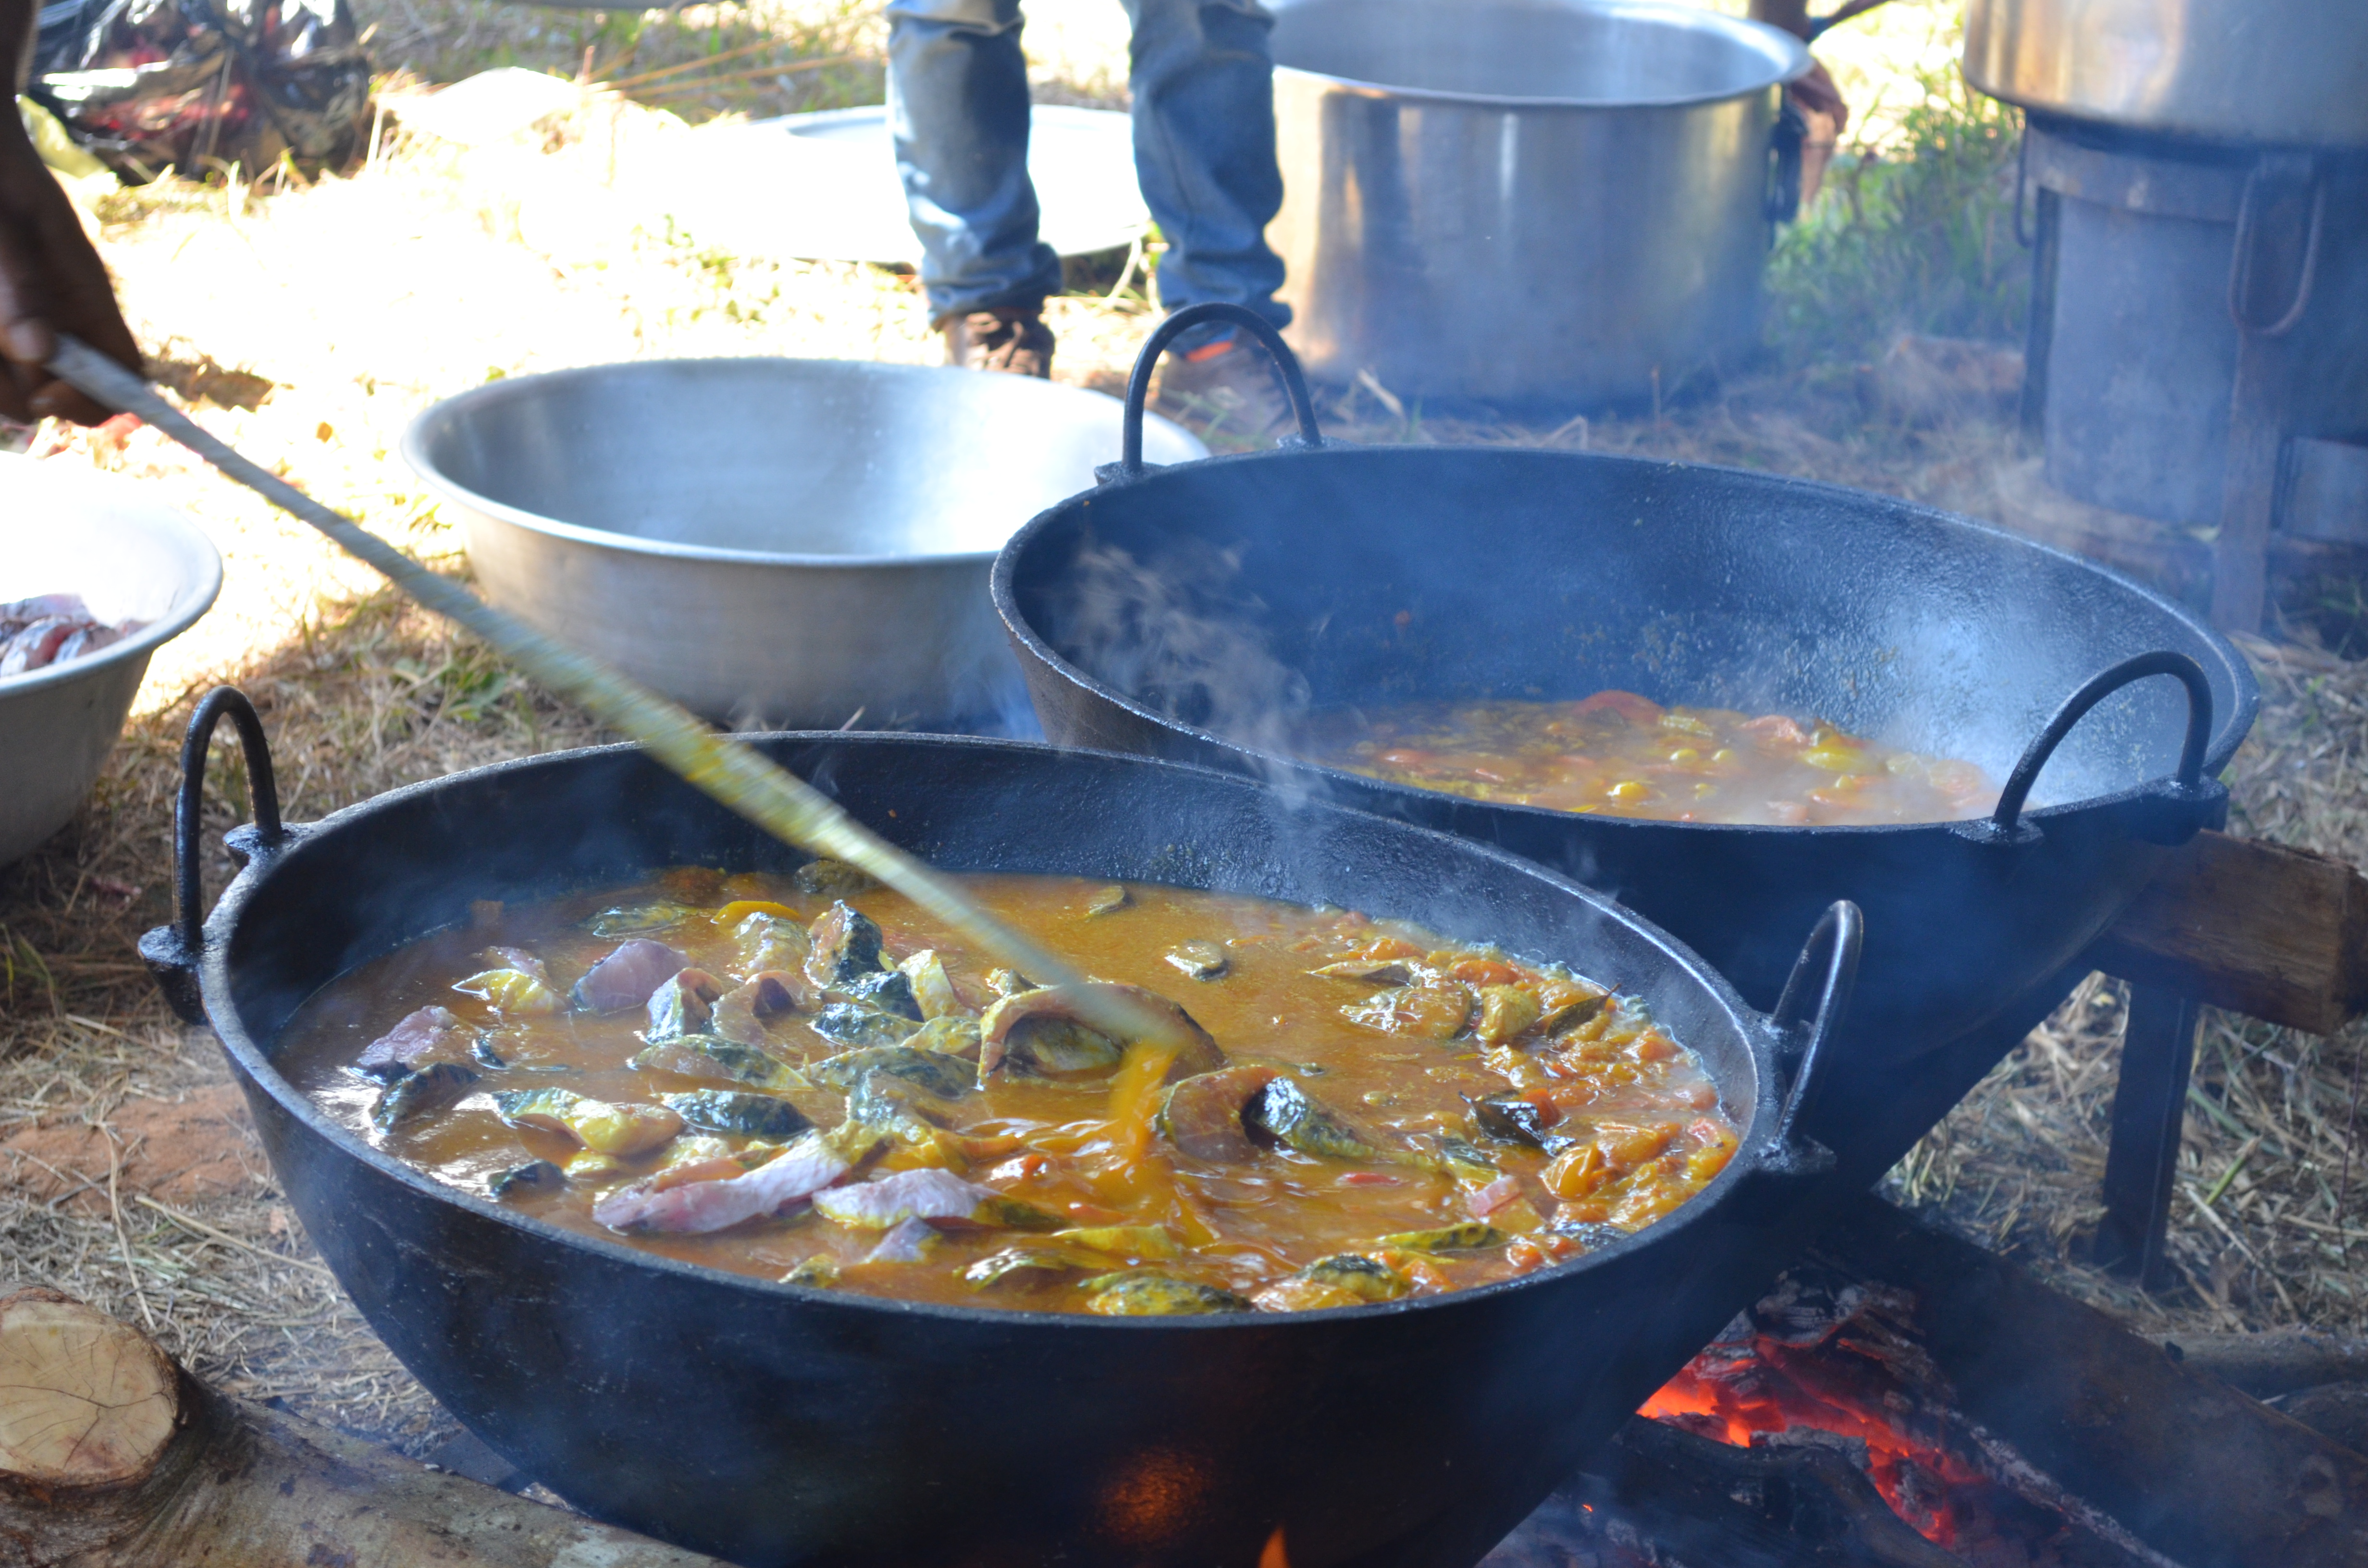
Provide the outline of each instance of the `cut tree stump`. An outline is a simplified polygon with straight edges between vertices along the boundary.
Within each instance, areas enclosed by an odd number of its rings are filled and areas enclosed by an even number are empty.
[[[73,1298],[38,1287],[0,1296],[0,1568],[726,1568],[723,1563],[416,1464],[374,1447],[219,1393],[191,1377],[139,1331]]]

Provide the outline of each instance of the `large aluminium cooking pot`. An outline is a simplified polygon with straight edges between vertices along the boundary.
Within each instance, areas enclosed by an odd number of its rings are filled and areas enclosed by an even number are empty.
[[[234,1066],[278,1177],[326,1261],[381,1338],[447,1409],[524,1471],[598,1516],[748,1563],[1252,1566],[1279,1528],[1298,1568],[1349,1563],[1466,1568],[1765,1285],[1834,1194],[1830,1156],[1797,1132],[1856,960],[1856,911],[1833,911],[1811,940],[1792,1026],[1754,1014],[1697,958],[1626,911],[1541,869],[1474,844],[1322,805],[1294,806],[1253,782],[1201,769],[1012,743],[898,735],[776,735],[755,744],[826,790],[870,827],[943,867],[1160,881],[1404,916],[1620,980],[1699,1054],[1743,1136],[1734,1163],[1698,1197],[1653,1227],[1567,1264],[1501,1285],[1365,1309],[1309,1314],[1120,1320],[902,1303],[717,1273],[555,1228],[429,1178],[366,1145],[293,1090],[274,1064],[284,1027],[307,996],[357,965],[468,916],[472,899],[537,900],[685,863],[782,869],[801,859],[626,746],[500,764],[392,792],[303,827],[278,822],[259,723],[226,688],[202,705],[185,751],[177,884],[183,922],[142,942],[180,1007],[211,1020]],[[246,867],[198,932],[197,801],[208,736],[224,710],[242,728],[258,823],[233,835]]]
[[[1295,312],[1292,335],[1314,376],[1343,384],[1370,370],[1396,393],[1517,402],[1637,402],[1755,344],[1771,225],[1797,208],[1799,122],[1780,113],[1782,85],[1810,68],[1803,45],[1777,28],[1654,0],[1290,0],[1274,7],[1275,131],[1285,194],[1269,235],[1287,266],[1281,297]]]
[[[2368,91],[2362,90],[2362,69],[2368,61],[2368,8],[2352,0],[1968,0],[1964,20],[1964,73],[1975,89],[2029,109],[2113,127],[2207,142],[2368,148]]]
[[[2114,574],[1995,528],[1889,497],[1759,472],[1531,449],[1354,448],[1323,440],[1286,357],[1303,429],[1290,449],[1155,469],[1132,447],[1098,486],[1045,512],[1015,534],[997,562],[993,588],[1048,736],[1058,744],[1142,753],[1258,772],[1326,798],[1508,847],[1611,893],[1679,936],[1764,1006],[1787,974],[1789,936],[1839,897],[1868,911],[1869,971],[1847,1031],[1850,1051],[1897,1059],[1957,1039],[2082,952],[2157,871],[2167,850],[2226,812],[2218,775],[2249,727],[2259,691],[2240,655],[2182,608]],[[1762,827],[1627,820],[1471,801],[1288,760],[1290,712],[1436,699],[1579,698],[1611,687],[1668,701],[1814,715],[1919,752],[1971,759],[2010,785],[1993,819],[1927,825]],[[1222,317],[1286,350],[1249,312],[1203,305],[1174,315],[1146,345],[1131,395],[1139,398],[1167,331]]]

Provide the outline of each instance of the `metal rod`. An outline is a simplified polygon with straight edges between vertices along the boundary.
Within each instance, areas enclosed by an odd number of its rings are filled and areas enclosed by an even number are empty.
[[[1084,978],[1064,960],[988,914],[957,887],[858,823],[835,802],[743,742],[720,734],[678,705],[478,598],[241,454],[165,402],[147,381],[72,337],[62,334],[48,369],[107,407],[135,415],[375,568],[417,602],[480,637],[551,691],[571,699],[643,747],[663,766],[785,842],[856,866],[904,895],[998,960],[1042,985],[1079,985]],[[1112,1036],[1172,1043],[1168,1023],[1120,992],[1083,991],[1076,1001],[1086,1020]]]
[[[695,59],[639,73],[633,75],[590,83],[596,88],[620,92],[663,77],[698,70],[769,49],[792,48],[792,40],[768,38]]]
[[[855,62],[863,58],[852,53],[834,56],[802,60],[780,65],[768,65],[661,83],[634,90],[642,98],[670,96],[708,89],[731,83],[776,77],[832,65]]]

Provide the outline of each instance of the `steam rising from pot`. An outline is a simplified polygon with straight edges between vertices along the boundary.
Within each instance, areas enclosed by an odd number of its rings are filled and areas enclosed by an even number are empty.
[[[1095,543],[1082,549],[1051,610],[1053,639],[1087,668],[1161,714],[1262,753],[1288,754],[1296,724],[1310,710],[1310,686],[1304,676],[1275,657],[1258,626],[1268,606],[1240,587],[1240,553],[1195,540],[1184,540],[1156,565],[1143,562],[1121,546]]]

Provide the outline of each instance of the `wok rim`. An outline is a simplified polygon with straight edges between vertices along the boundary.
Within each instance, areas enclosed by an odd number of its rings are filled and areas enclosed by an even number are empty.
[[[989,580],[993,604],[1009,636],[1027,656],[1093,696],[1160,730],[1228,755],[1279,765],[1321,779],[1327,789],[1365,791],[1380,800],[1508,813],[1516,821],[1542,824],[1581,823],[1708,835],[1879,836],[1951,831],[1990,815],[1916,823],[1811,824],[1723,824],[1570,812],[1521,803],[1489,801],[1404,785],[1243,744],[1159,713],[1081,669],[1053,649],[1019,610],[1014,585],[1019,559],[1080,501],[1183,471],[1271,460],[1319,457],[1326,453],[1396,452],[1511,455],[1520,460],[1565,460],[1628,468],[1711,473],[1819,494],[1876,500],[1932,521],[2032,551],[2069,566],[2096,574],[2192,629],[2227,668],[2238,700],[2225,712],[2215,711],[2203,767],[2203,778],[2215,779],[2233,759],[2256,720],[2260,699],[2258,678],[2240,649],[2174,600],[2101,563],[1962,514],[1832,483],[1725,465],[1606,453],[1554,451],[1536,449],[1345,442],[1327,437],[1319,451],[1285,448],[1216,456],[1181,464],[1146,465],[1141,477],[1117,479],[1067,498],[1023,523],[999,552]],[[2152,779],[2107,793],[2022,810],[2021,820],[2042,822],[2128,803],[2162,782]]]
[[[567,1229],[449,1184],[360,1140],[293,1085],[250,1034],[231,999],[229,942],[248,903],[267,888],[285,852],[299,852],[331,831],[344,831],[449,785],[645,750],[632,742],[509,759],[399,787],[345,807],[312,823],[285,824],[294,836],[277,850],[255,857],[224,891],[205,920],[199,971],[207,1020],[237,1073],[315,1138],[423,1199],[453,1204],[472,1218],[515,1229],[531,1242],[585,1248],[609,1262],[646,1267],[680,1280],[748,1290],[758,1300],[859,1307],[894,1317],[919,1316],[966,1324],[1039,1324],[1050,1330],[1096,1324],[1119,1332],[1281,1328],[1431,1311],[1579,1276],[1600,1262],[1627,1258],[1710,1218],[1754,1176],[1785,1180],[1770,1167],[1782,1142],[1779,1124],[1791,1085],[1779,1089],[1774,1026],[1688,945],[1618,902],[1522,857],[1419,824],[1391,822],[1326,801],[1307,804],[1424,837],[1454,854],[1477,856],[1544,882],[1655,945],[1733,1021],[1754,1075],[1751,1117],[1728,1164],[1707,1186],[1669,1213],[1601,1248],[1501,1281],[1387,1302],[1285,1312],[1250,1312],[1141,1317],[951,1305],[793,1285],[642,1251],[625,1242]],[[747,741],[944,746],[1083,758],[1156,770],[1181,770],[1229,788],[1267,793],[1270,787],[1224,770],[1138,756],[1025,741],[885,732],[791,732],[752,733]]]
[[[892,381],[943,373],[951,367],[786,356],[740,355],[606,361],[502,378],[438,400],[411,417],[398,439],[398,449],[407,466],[438,499],[526,532],[637,559],[744,565],[802,571],[928,569],[973,566],[991,562],[1002,549],[860,554],[758,551],[654,540],[558,518],[493,499],[460,483],[433,460],[427,450],[431,431],[443,429],[484,405],[522,394],[518,389],[616,374],[670,371],[717,366],[772,365],[827,369],[841,373]],[[1088,389],[1022,377],[1004,380],[1041,386],[1055,395],[1083,394],[1119,404],[1120,399]],[[1145,422],[1155,421],[1205,454],[1205,443],[1170,420],[1147,412]],[[1042,392],[1022,392],[1019,396],[1041,397]]]

